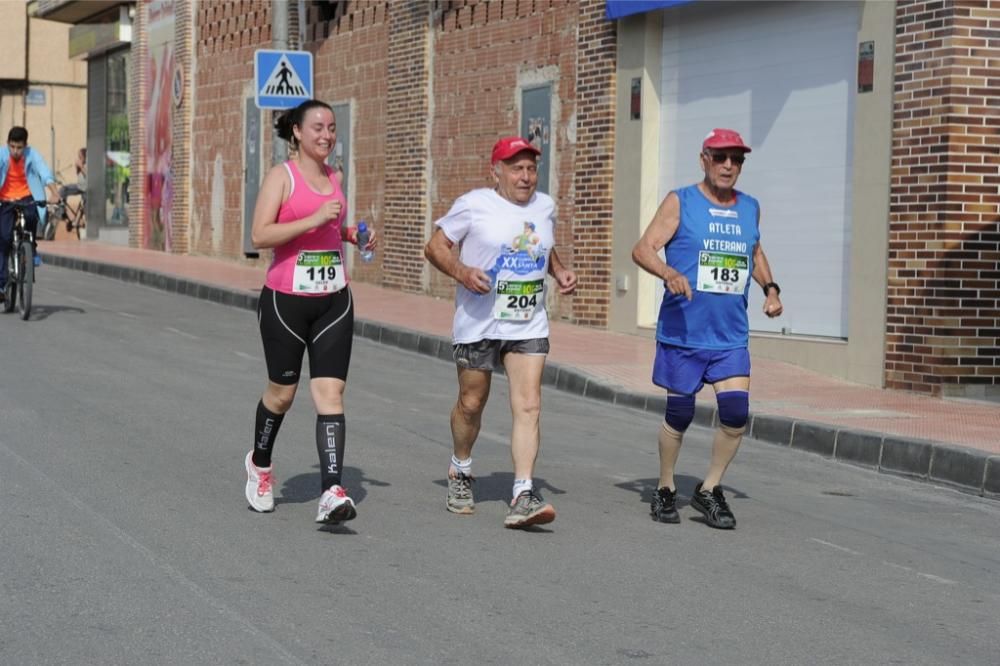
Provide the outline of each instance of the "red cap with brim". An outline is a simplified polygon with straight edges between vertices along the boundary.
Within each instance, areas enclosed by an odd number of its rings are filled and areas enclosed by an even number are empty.
[[[752,150],[743,140],[739,133],[731,129],[717,128],[710,131],[703,141],[703,150],[710,148],[715,149],[738,148],[748,153]]]
[[[491,165],[495,165],[499,161],[506,160],[516,155],[521,152],[529,151],[537,155],[541,155],[541,150],[522,137],[517,136],[503,137],[493,146],[491,157]]]

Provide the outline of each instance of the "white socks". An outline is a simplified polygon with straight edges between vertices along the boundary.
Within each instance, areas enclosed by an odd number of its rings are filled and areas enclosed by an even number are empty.
[[[533,481],[530,479],[515,479],[513,486],[513,498],[515,499],[523,492],[533,490]]]
[[[451,458],[450,472],[456,476],[463,474],[471,477],[471,467],[472,461],[471,457],[464,460],[459,460],[453,454]]]

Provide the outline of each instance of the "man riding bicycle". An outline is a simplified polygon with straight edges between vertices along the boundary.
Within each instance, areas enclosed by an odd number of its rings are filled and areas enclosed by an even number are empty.
[[[27,146],[28,132],[24,127],[15,126],[9,131],[6,146],[0,147],[0,300],[6,280],[6,271],[1,268],[6,265],[15,217],[15,209],[11,202],[47,199],[51,203],[59,202],[59,195],[51,170],[41,155]],[[34,234],[40,221],[44,221],[45,208],[40,211],[35,207],[29,207],[25,209],[25,227]],[[40,258],[35,254],[35,264],[40,264]]]

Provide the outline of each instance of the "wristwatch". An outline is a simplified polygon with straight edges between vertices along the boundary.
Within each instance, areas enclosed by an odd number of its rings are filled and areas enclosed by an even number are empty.
[[[769,296],[769,289],[774,288],[778,296],[782,292],[780,287],[777,283],[773,282],[769,282],[762,286],[765,298]]]

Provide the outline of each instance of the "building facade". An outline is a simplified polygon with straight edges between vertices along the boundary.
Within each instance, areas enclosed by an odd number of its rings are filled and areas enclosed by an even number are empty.
[[[63,0],[37,0],[31,9],[38,22],[68,34],[68,43],[61,46],[61,57],[69,59],[73,67],[82,70],[82,91],[71,112],[81,128],[81,146],[84,136],[88,156],[87,191],[87,239],[123,244],[128,243],[130,222],[129,197],[132,188],[131,179],[133,131],[129,117],[129,106],[137,97],[132,90],[132,59],[130,46],[135,8],[133,4],[107,0],[88,2],[67,2]]]
[[[754,147],[739,185],[762,200],[762,240],[783,290],[784,316],[771,322],[761,315],[762,293],[750,290],[752,351],[862,383],[938,394],[1000,399],[1000,239],[997,210],[1000,98],[996,88],[1000,3],[986,1],[900,2],[733,3],[660,2],[668,8],[619,18],[615,269],[619,286],[634,275],[624,254],[668,190],[700,177],[694,165],[701,137],[711,126],[735,126]],[[651,323],[662,286],[640,273],[636,290],[615,289],[609,325],[623,330]],[[631,114],[637,96],[641,119]]]
[[[1000,2],[993,0],[802,2],[719,2],[580,0],[355,0],[296,2],[154,0],[135,5],[129,81],[130,157],[128,242],[137,247],[219,256],[240,262],[266,262],[247,243],[254,196],[271,162],[271,113],[255,109],[252,54],[273,44],[272,11],[288,12],[288,45],[314,54],[316,96],[334,105],[339,141],[332,161],[345,172],[351,222],[367,219],[383,240],[376,263],[355,266],[354,277],[386,287],[450,298],[454,286],[425,263],[421,251],[434,223],[460,192],[488,184],[488,153],[497,136],[520,132],[544,148],[540,188],[552,195],[558,206],[557,248],[581,275],[574,297],[553,297],[552,311],[565,321],[651,337],[662,285],[633,266],[629,252],[668,191],[698,180],[700,139],[713,127],[735,127],[754,147],[739,186],[762,200],[762,237],[786,306],[784,316],[774,322],[761,315],[762,294],[751,289],[752,351],[864,384],[978,398],[1000,398],[1000,260],[996,189],[1000,147],[996,74]],[[94,3],[54,2],[61,10]]]
[[[70,59],[68,55],[69,30],[67,26],[32,18],[27,3],[11,3],[5,16],[9,48],[0,62],[0,129],[4,143],[11,126],[23,126],[29,131],[29,145],[42,156],[60,182],[71,183],[76,181],[75,163],[79,149],[85,145],[87,123],[80,111],[87,104],[87,72],[85,66]]]

